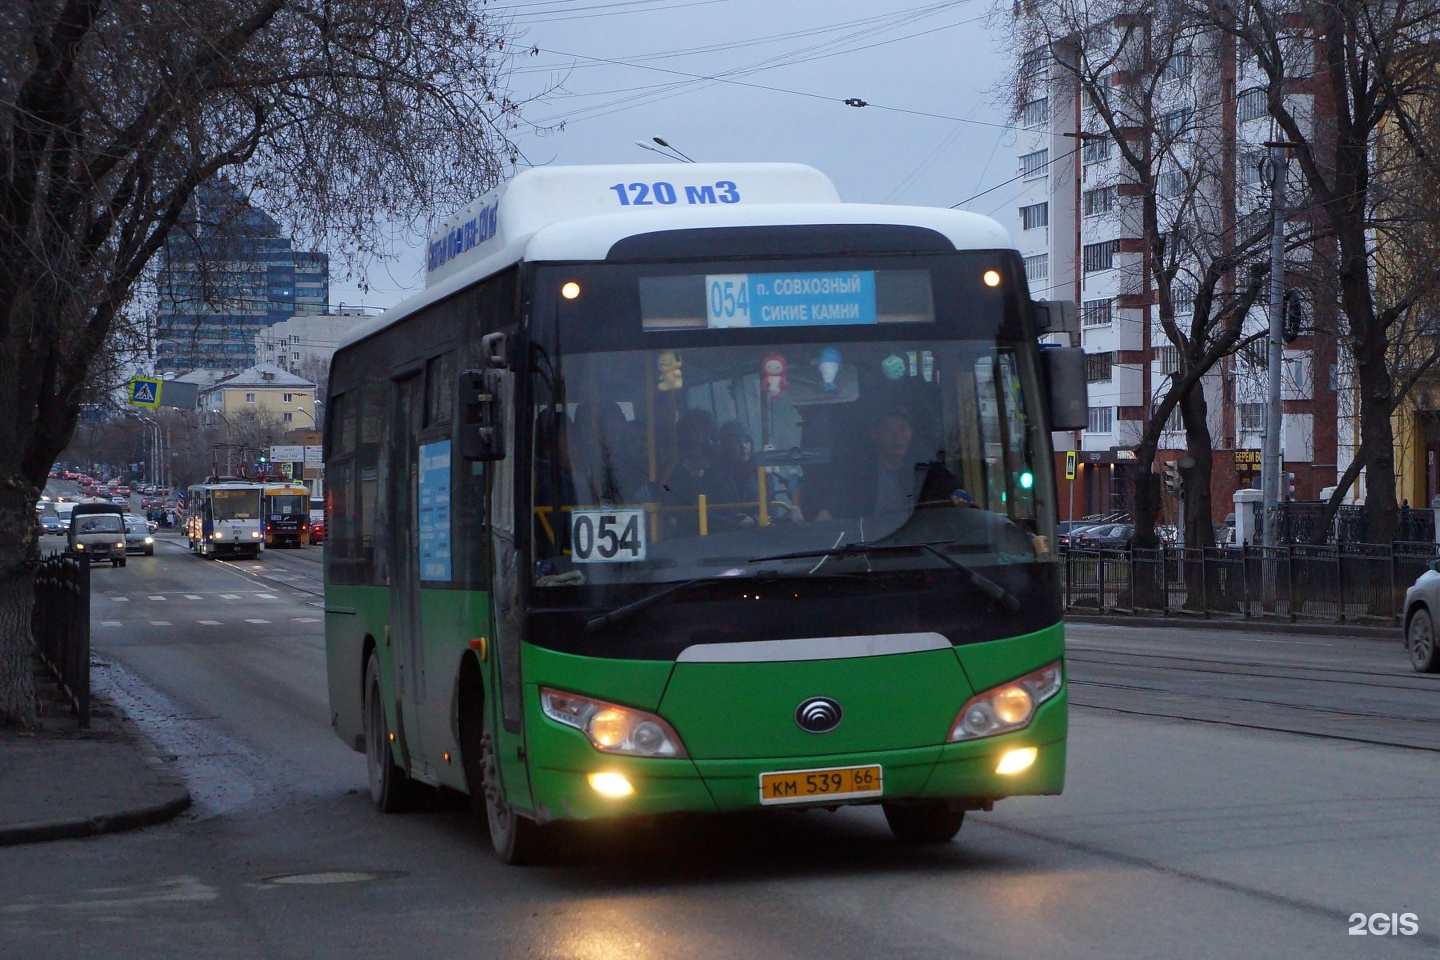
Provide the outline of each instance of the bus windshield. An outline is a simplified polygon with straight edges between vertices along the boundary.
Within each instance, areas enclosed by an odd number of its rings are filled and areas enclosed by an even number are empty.
[[[904,335],[885,336],[884,323],[825,325],[824,339],[810,326],[734,336],[710,331],[687,339],[660,334],[703,325],[670,294],[693,284],[693,275],[667,279],[666,297],[640,296],[645,348],[572,353],[548,358],[564,394],[538,393],[533,412],[533,531],[537,587],[590,583],[639,583],[754,574],[760,560],[766,568],[803,575],[825,556],[785,557],[850,544],[929,544],[974,567],[1051,560],[1045,533],[1052,521],[1049,471],[1035,420],[1034,348],[999,336],[1001,310],[963,328],[907,270],[887,301],[904,305]],[[925,550],[849,554],[860,569],[934,569],[937,560]]]
[[[254,519],[259,516],[259,490],[230,490],[216,489],[211,492],[211,515],[213,520],[239,520]]]
[[[308,494],[272,494],[267,497],[268,503],[267,509],[269,513],[283,515],[307,515],[309,510],[309,499]]]

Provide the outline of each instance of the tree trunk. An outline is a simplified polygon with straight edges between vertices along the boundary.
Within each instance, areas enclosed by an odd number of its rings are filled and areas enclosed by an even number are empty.
[[[1213,445],[1208,426],[1208,405],[1202,387],[1197,385],[1182,401],[1182,417],[1186,430],[1187,452],[1194,461],[1194,465],[1181,471],[1185,509],[1184,543],[1188,547],[1202,548],[1214,545],[1213,506],[1211,487],[1213,468]]]
[[[1394,389],[1388,365],[1382,351],[1380,356],[1356,356],[1356,366],[1361,402],[1361,427],[1365,451],[1365,496],[1366,540],[1372,543],[1390,544],[1396,536],[1398,521],[1393,451],[1394,447],[1393,427],[1391,416],[1394,406],[1392,395]]]
[[[1135,463],[1135,481],[1132,514],[1132,521],[1135,525],[1134,542],[1135,547],[1154,548],[1160,544],[1155,531],[1155,524],[1161,508],[1161,489],[1160,478],[1153,471],[1156,448],[1154,441],[1146,439],[1136,448],[1137,456]]]
[[[33,578],[35,569],[33,561],[37,545],[34,505],[36,498],[27,494],[28,485],[15,483],[4,485],[0,480],[0,723],[32,728],[36,719],[34,699],[32,613],[34,598]]]

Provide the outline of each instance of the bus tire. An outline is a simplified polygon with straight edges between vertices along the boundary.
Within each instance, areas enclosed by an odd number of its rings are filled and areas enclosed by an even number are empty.
[[[963,825],[964,811],[952,810],[946,800],[928,800],[910,803],[883,803],[882,808],[887,822],[895,838],[902,843],[913,844],[936,844],[948,842],[954,838]]]
[[[490,711],[487,704],[482,710],[480,746],[481,798],[485,812],[485,824],[488,830],[495,855],[503,863],[509,865],[522,865],[535,863],[544,858],[542,829],[531,820],[515,812],[506,801],[493,746]]]
[[[390,747],[391,737],[385,712],[378,656],[372,652],[366,667],[364,704],[366,723],[366,751],[368,778],[371,797],[377,809],[384,813],[395,813],[406,809],[412,791],[409,778],[393,759]]]

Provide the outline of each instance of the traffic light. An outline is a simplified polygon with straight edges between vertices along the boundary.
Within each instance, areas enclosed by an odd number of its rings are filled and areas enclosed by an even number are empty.
[[[1293,500],[1295,496],[1295,472],[1284,472],[1283,477],[1284,487],[1283,491],[1285,500]]]
[[[1179,472],[1177,460],[1166,460],[1163,466],[1163,481],[1166,492],[1174,496],[1180,496],[1183,488],[1183,482]]]

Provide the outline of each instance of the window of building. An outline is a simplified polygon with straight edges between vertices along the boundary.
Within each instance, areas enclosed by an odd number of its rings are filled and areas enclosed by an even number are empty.
[[[1107,135],[1097,137],[1086,137],[1082,151],[1082,161],[1087,164],[1101,162],[1110,159],[1112,142]]]
[[[283,413],[283,422],[289,423],[293,422],[293,413],[287,411]]]
[[[1262,183],[1265,163],[1267,159],[1266,151],[1260,150],[1248,150],[1241,153],[1239,160],[1239,176],[1241,184],[1250,185],[1258,185]]]
[[[1181,411],[1177,405],[1171,412],[1167,419],[1163,428],[1163,432],[1170,433],[1184,433],[1184,428]]]
[[[1176,282],[1172,284],[1171,293],[1172,302],[1175,314],[1180,315],[1193,313],[1196,294],[1195,288],[1188,283]]]
[[[1114,352],[1098,352],[1086,354],[1086,376],[1087,382],[1109,382],[1112,378]]]
[[[1082,250],[1083,272],[1090,273],[1113,268],[1115,255],[1119,248],[1119,240],[1111,240],[1085,245]]]
[[[1048,253],[1023,258],[1027,281],[1033,283],[1037,281],[1048,279]]]
[[[1022,223],[1022,229],[1029,230],[1043,227],[1048,225],[1048,202],[1044,202],[1021,207],[1019,212]]]
[[[1176,373],[1179,369],[1180,352],[1178,348],[1171,344],[1163,345],[1154,349],[1154,361],[1160,372],[1165,375]]]
[[[291,353],[291,357],[292,361],[298,362],[300,359],[300,353],[297,351]]]
[[[1167,82],[1186,78],[1191,75],[1193,67],[1193,58],[1192,51],[1188,49],[1182,49],[1174,52],[1170,59],[1165,64],[1160,73],[1161,82]]]
[[[1248,432],[1258,432],[1264,430],[1266,417],[1266,404],[1262,402],[1254,402],[1250,403],[1241,403],[1237,405],[1240,430]]]
[[[1023,179],[1031,180],[1043,177],[1049,162],[1048,149],[1043,149],[1020,157],[1020,169]]]
[[[1020,117],[1022,126],[1029,128],[1042,126],[1048,119],[1049,114],[1048,107],[1048,98],[1043,97],[1026,102],[1020,107]]]
[[[1112,186],[1092,188],[1082,193],[1082,203],[1083,215],[1087,217],[1104,215],[1110,213],[1114,206],[1116,198],[1116,188]]]
[[[1237,121],[1243,122],[1260,118],[1268,114],[1268,94],[1264,87],[1254,87],[1241,92],[1237,99]]]
[[[1162,134],[1172,137],[1178,136],[1188,130],[1191,122],[1192,112],[1189,108],[1183,108],[1162,115],[1157,126]]]
[[[1106,325],[1112,323],[1112,300],[1107,298],[1084,301],[1082,305],[1081,315],[1083,327],[1092,327]]]
[[[1157,193],[1164,198],[1173,198],[1181,196],[1186,192],[1188,184],[1185,172],[1178,170],[1168,170],[1161,173]]]
[[[245,393],[245,402],[248,404],[252,404],[256,402],[256,393]]]
[[[1113,431],[1113,407],[1089,407],[1088,412],[1087,432],[1092,433],[1107,434]]]
[[[288,403],[293,402],[293,393],[283,393],[283,402]]]

